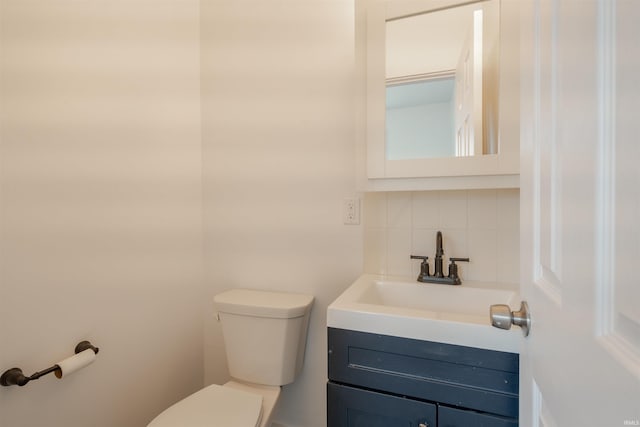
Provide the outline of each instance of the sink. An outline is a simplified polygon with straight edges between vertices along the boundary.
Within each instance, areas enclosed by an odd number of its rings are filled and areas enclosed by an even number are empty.
[[[423,311],[433,316],[444,318],[448,317],[452,320],[461,315],[471,321],[483,323],[487,320],[488,308],[491,304],[500,303],[509,303],[517,296],[515,291],[467,286],[457,286],[400,281],[392,281],[375,278],[367,281],[368,286],[363,287],[363,291],[354,301],[358,303],[403,308]]]
[[[491,304],[506,304],[514,308],[519,306],[520,298],[515,285],[511,285],[466,281],[460,286],[420,283],[413,278],[394,277],[366,274],[359,278],[327,308],[327,323],[330,327],[460,345],[514,353],[518,353],[521,335],[518,327],[508,331],[496,329],[490,325],[489,308]]]

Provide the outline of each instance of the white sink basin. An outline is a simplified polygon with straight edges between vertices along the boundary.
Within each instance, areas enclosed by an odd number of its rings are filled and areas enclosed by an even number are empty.
[[[411,278],[398,278],[366,274],[359,278],[328,307],[327,316],[327,325],[331,327],[438,342],[517,353],[522,335],[518,327],[514,327],[508,331],[495,328],[490,325],[489,308],[491,304],[506,304],[516,309],[520,303],[518,292],[507,286],[476,282],[464,282],[459,286],[424,283],[420,283]]]
[[[449,317],[454,320],[461,315],[472,322],[486,323],[488,312],[488,308],[491,304],[511,302],[516,295],[515,291],[467,286],[457,286],[434,284],[423,284],[418,282],[392,281],[381,279],[367,280],[369,286],[363,287],[363,291],[355,301],[359,303],[419,310],[441,318]]]

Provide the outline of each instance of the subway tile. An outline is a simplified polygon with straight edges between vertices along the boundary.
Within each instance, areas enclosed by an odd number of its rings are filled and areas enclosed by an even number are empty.
[[[432,258],[435,252],[436,244],[436,237],[437,229],[415,229],[415,227],[412,231],[412,254],[417,255],[430,256],[428,257]]]
[[[519,283],[520,278],[519,277],[520,269],[519,265],[520,259],[519,234],[511,230],[505,231],[499,230],[497,237],[497,281],[507,283]]]
[[[411,192],[395,192],[387,194],[387,227],[411,227],[412,223],[411,196]]]
[[[373,192],[375,193],[365,193],[362,207],[363,209],[362,215],[363,219],[363,226],[371,228],[381,228],[386,227],[387,219],[387,193]]]
[[[410,256],[412,248],[411,245],[411,228],[407,227],[401,228],[387,228],[387,270],[388,274],[392,275],[411,276],[411,263]]]
[[[519,230],[520,221],[519,216],[519,189],[505,189],[503,190],[498,190],[497,195],[497,211],[496,215],[498,223],[498,227],[502,229]]]
[[[363,267],[365,273],[376,274],[386,274],[387,256],[387,243],[386,228],[364,228],[364,263]]]
[[[495,229],[497,226],[497,190],[478,190],[468,192],[468,229]]]
[[[468,275],[467,280],[486,281],[497,281],[497,236],[495,230],[469,230],[468,237],[468,245],[470,262],[467,269]]]
[[[468,234],[466,230],[462,229],[442,229],[443,243],[445,258],[454,257],[469,257],[468,240]],[[434,248],[435,246],[435,234],[434,236]]]
[[[467,191],[443,191],[439,193],[439,199],[438,203],[439,209],[439,219],[438,226],[442,228],[448,228],[467,229]]]
[[[439,202],[438,193],[433,191],[427,191],[423,192],[413,192],[412,205],[413,228],[433,229],[439,226]]]

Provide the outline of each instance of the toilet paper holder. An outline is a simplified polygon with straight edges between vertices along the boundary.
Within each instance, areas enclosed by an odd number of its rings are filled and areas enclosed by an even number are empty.
[[[56,371],[60,372],[61,368],[58,364],[54,365],[41,371],[36,372],[30,376],[25,376],[23,372],[20,368],[12,368],[5,371],[0,377],[0,385],[5,386],[9,386],[13,385],[24,386],[32,380],[35,380],[45,375]],[[95,347],[88,341],[82,341],[76,345],[74,352],[76,355],[86,350],[91,349],[96,355],[99,351],[99,348]],[[57,374],[56,376],[60,377],[62,376]]]

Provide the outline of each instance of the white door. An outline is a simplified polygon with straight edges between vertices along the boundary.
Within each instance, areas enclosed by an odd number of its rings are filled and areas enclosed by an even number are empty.
[[[521,213],[521,291],[531,310],[533,323],[529,337],[524,338],[521,356],[520,426],[601,427],[640,425],[640,23],[640,0],[526,0],[521,23],[522,34]]]

